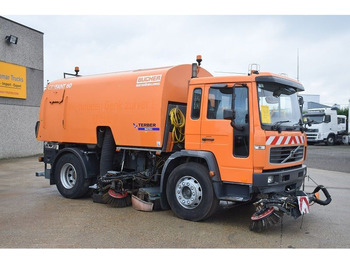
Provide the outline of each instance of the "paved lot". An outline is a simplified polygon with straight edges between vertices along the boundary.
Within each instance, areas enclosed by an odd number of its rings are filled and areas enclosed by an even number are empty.
[[[321,143],[316,145],[308,146],[307,151],[307,157],[306,164],[308,167],[326,170],[338,171],[341,172],[350,173],[350,145],[345,145],[327,146]]]
[[[35,177],[34,172],[42,169],[42,164],[37,162],[35,157],[11,160],[0,160],[0,248],[157,248],[307,248],[350,248],[349,198],[350,186],[350,175],[345,173],[324,171],[310,168],[309,173],[314,180],[328,187],[333,199],[332,203],[326,207],[315,205],[311,207],[311,213],[296,220],[285,215],[282,223],[263,233],[258,234],[249,231],[248,227],[253,208],[249,205],[220,211],[213,217],[203,222],[190,222],[176,218],[171,211],[162,211],[146,213],[137,211],[130,207],[119,209],[114,209],[102,204],[93,203],[90,198],[77,200],[64,199],[57,191],[55,186],[50,186],[49,181],[41,177]],[[313,181],[308,181],[306,191],[312,191],[314,187]]]

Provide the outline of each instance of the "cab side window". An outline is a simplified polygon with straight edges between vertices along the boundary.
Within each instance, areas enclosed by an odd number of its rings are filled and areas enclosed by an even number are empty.
[[[232,89],[224,88],[210,88],[209,93],[208,105],[207,116],[208,119],[223,119],[223,113],[225,109],[231,109],[232,107]]]
[[[194,120],[199,119],[200,115],[201,106],[202,94],[202,89],[200,88],[195,88],[193,92],[192,103],[191,114],[191,118]]]
[[[235,114],[236,112],[235,124],[241,128],[241,130],[234,130],[234,145],[233,150],[234,156],[239,157],[249,157],[249,134],[250,136],[249,127],[249,113],[248,89],[245,87],[240,87],[235,89],[236,98],[235,99]]]

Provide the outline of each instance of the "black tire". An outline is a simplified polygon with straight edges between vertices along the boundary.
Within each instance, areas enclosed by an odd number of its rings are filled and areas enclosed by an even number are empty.
[[[219,204],[219,201],[216,197],[213,188],[208,169],[202,165],[195,163],[185,163],[175,168],[170,175],[167,184],[166,193],[168,202],[172,210],[177,217],[187,220],[196,221],[200,221],[208,218],[215,212]]]
[[[328,146],[332,146],[335,145],[335,136],[331,134],[329,135],[328,135],[326,143]]]
[[[85,196],[89,193],[89,189],[90,181],[84,178],[84,172],[82,164],[78,158],[78,157],[71,153],[67,153],[60,157],[55,166],[54,175],[56,186],[61,195],[67,198],[75,199],[80,198]]]

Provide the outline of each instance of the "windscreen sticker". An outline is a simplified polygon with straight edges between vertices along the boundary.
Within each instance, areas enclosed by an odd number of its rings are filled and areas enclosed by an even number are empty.
[[[265,105],[261,105],[260,107],[261,115],[261,120],[263,124],[271,124],[271,118],[270,113],[269,106]]]
[[[139,123],[137,124],[133,123],[133,127],[139,131],[159,131],[160,129],[161,128],[157,127],[155,123]]]

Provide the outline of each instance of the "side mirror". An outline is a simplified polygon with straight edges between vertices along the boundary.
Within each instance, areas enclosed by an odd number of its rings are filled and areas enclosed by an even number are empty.
[[[231,123],[230,123],[233,128],[239,131],[244,131],[244,127],[242,126],[237,126],[235,123],[235,111],[231,109],[224,109],[223,114],[223,118],[226,120],[231,120]]]
[[[302,107],[304,104],[304,100],[302,96],[298,96],[298,101],[300,106]]]
[[[303,110],[304,100],[302,96],[298,96],[298,97],[299,106],[302,113]]]
[[[234,119],[234,115],[235,115],[233,110],[231,109],[224,109],[223,114],[223,118],[226,120],[232,120]]]

